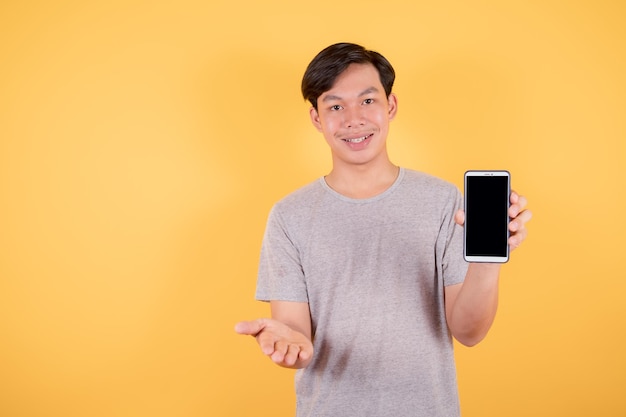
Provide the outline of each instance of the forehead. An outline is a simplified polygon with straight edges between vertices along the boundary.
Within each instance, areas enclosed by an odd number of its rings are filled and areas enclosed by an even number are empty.
[[[384,91],[378,71],[373,65],[369,64],[350,64],[336,79],[332,87],[320,96],[322,99],[326,96],[335,96],[340,97],[360,94],[368,90],[369,92],[376,91]]]

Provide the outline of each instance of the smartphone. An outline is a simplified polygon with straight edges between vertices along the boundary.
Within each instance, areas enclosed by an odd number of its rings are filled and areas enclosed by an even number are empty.
[[[509,221],[508,210],[510,203],[510,172],[503,170],[486,171],[482,170],[470,170],[465,173],[464,180],[464,196],[465,214],[464,237],[464,257],[467,262],[503,263],[508,261],[509,257],[508,239],[509,235],[508,226]]]

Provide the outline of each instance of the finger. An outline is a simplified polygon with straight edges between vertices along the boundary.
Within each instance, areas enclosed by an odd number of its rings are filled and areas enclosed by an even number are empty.
[[[520,229],[524,227],[527,222],[532,219],[533,214],[531,210],[524,210],[517,216],[516,221],[520,221],[521,225]]]
[[[523,212],[527,204],[527,199],[523,196],[519,196],[516,203],[510,205],[509,210],[509,217],[513,218],[517,217],[519,213]]]
[[[238,333],[244,335],[250,335],[254,336],[260,332],[264,326],[264,322],[262,318],[257,320],[249,321],[243,321],[236,324],[234,330]]]
[[[306,346],[300,346],[299,358],[305,361],[309,359],[312,355],[312,352],[311,348],[305,345]]]
[[[516,232],[525,228],[525,224],[532,218],[532,212],[529,210],[525,210],[520,213],[512,220],[510,221],[509,226],[509,230],[512,232]]]
[[[274,353],[275,347],[275,341],[274,336],[270,333],[264,332],[260,332],[256,337],[257,342],[262,352],[266,355],[270,355]]]
[[[514,234],[510,236],[508,242],[510,249],[511,250],[515,249],[520,246],[522,242],[526,239],[528,232],[528,231],[525,227]]]
[[[285,365],[289,366],[293,366],[296,362],[298,358],[299,354],[301,350],[299,345],[295,344],[290,344],[284,357],[283,361]]]
[[[274,362],[278,364],[282,363],[285,359],[289,346],[290,345],[283,340],[280,340],[275,343],[273,348],[274,350],[272,354],[271,353],[271,358]]]
[[[462,226],[464,225],[465,215],[464,211],[461,209],[459,209],[455,214],[454,219],[457,224]]]
[[[516,191],[512,190],[510,194],[510,204],[513,205],[517,205],[521,206],[522,210],[526,205],[528,200],[524,196],[517,193]]]

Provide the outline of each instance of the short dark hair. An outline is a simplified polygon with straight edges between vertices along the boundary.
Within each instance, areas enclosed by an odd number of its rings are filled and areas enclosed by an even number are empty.
[[[389,61],[378,52],[368,50],[359,45],[351,43],[338,43],[327,47],[317,54],[307,67],[302,80],[301,89],[304,99],[309,100],[313,107],[317,110],[317,99],[325,92],[331,89],[337,77],[351,64],[372,64],[377,70],[387,97],[390,95],[395,78],[395,72]]]

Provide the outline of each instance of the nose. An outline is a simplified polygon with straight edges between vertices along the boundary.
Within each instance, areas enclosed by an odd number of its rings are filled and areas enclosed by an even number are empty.
[[[353,108],[355,107],[351,107],[344,110],[344,127],[349,128],[364,125],[364,115],[362,111],[359,107]]]

